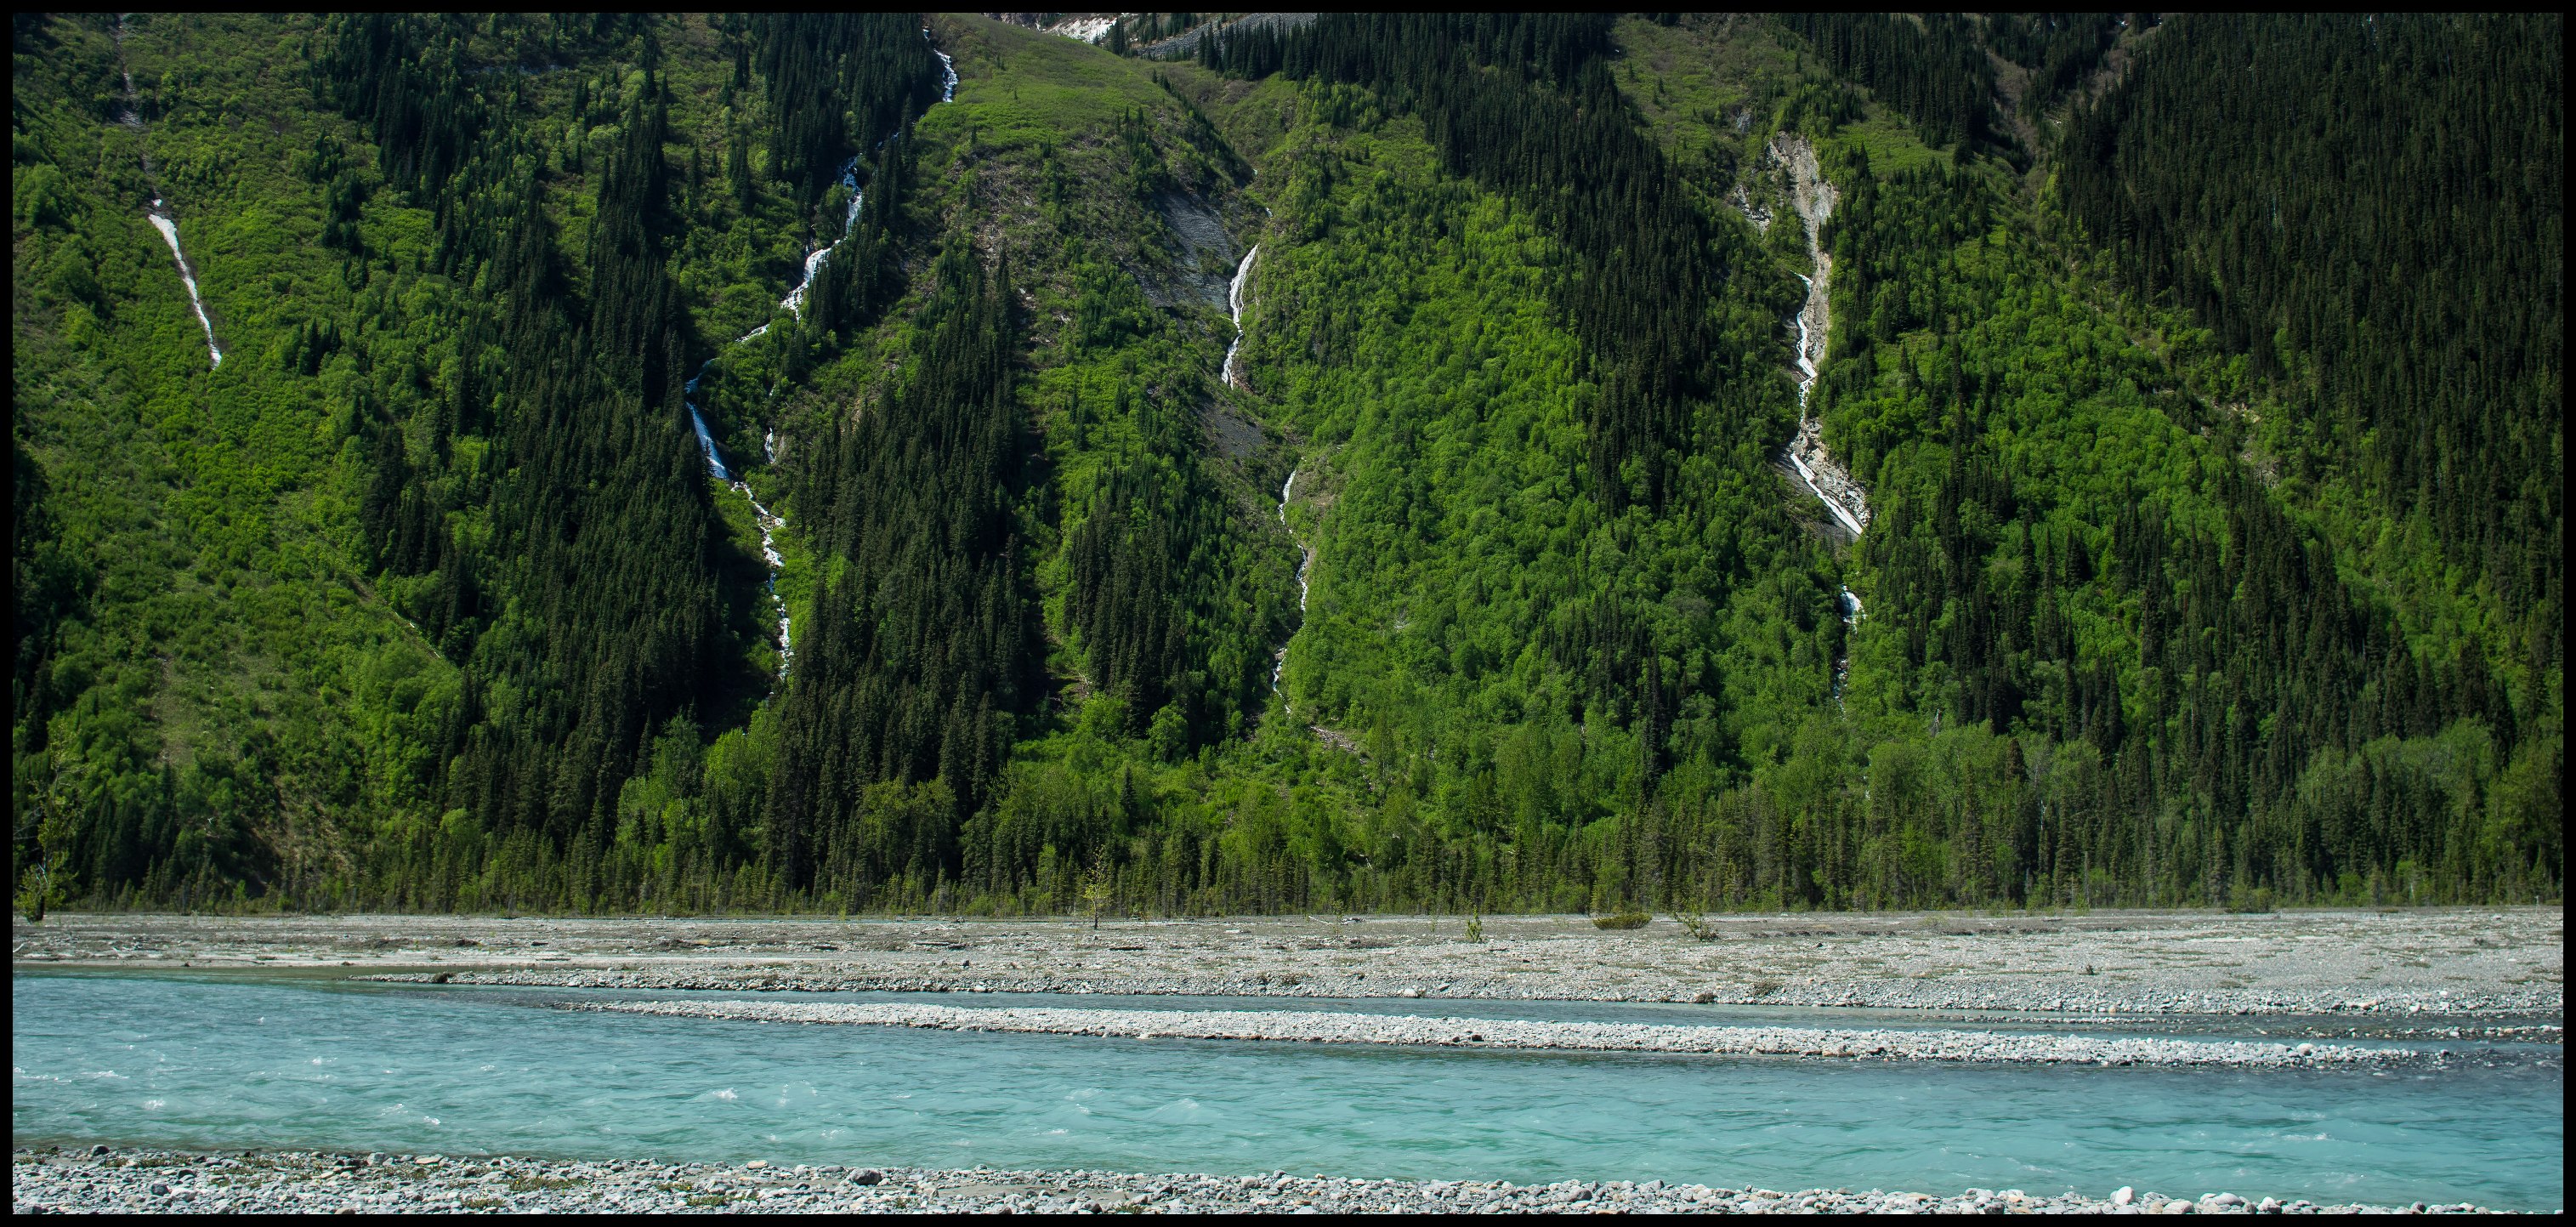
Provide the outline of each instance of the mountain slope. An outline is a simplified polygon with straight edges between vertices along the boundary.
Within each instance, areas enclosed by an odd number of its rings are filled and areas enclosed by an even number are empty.
[[[124,124],[115,26],[65,17],[17,24],[18,880],[100,903],[275,906],[1066,910],[2007,906],[2557,898],[2560,884],[2555,546],[2556,378],[2552,279],[2473,244],[2450,301],[2519,303],[2449,349],[2291,327],[2259,355],[2251,320],[2324,311],[2243,245],[2241,184],[2352,153],[2353,134],[2308,124],[2229,173],[2224,136],[2156,126],[2229,54],[2289,29],[2191,18],[2144,30],[2032,19],[1353,17],[1220,23],[1161,60],[977,18],[154,19],[124,28],[138,114]],[[2523,108],[2430,107],[2435,145],[2520,165],[2559,138]],[[2460,223],[2557,233],[2555,174],[2465,196]],[[145,209],[164,193],[210,308],[201,327]],[[2254,98],[2343,81],[2345,59],[2283,55]],[[2450,425],[2401,445],[2358,389],[2382,390]],[[2377,233],[2371,201],[2302,206],[2315,234]],[[2438,476],[2505,447],[2474,517]],[[2452,99],[2458,61],[2415,55],[2411,90]],[[2555,65],[2532,62],[2495,96],[2556,98]],[[2388,287],[2357,273],[2333,301],[2384,301]],[[2389,40],[2496,36],[2437,23]]]

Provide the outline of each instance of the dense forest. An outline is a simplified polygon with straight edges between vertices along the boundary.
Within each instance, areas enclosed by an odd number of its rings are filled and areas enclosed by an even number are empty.
[[[2562,895],[2561,18],[2032,16],[1129,15],[1095,41],[954,16],[20,16],[13,21],[13,873],[21,907],[657,911],[1223,912],[2320,905],[2558,900]],[[1865,531],[1836,525],[1782,458],[1804,415],[1871,501]],[[1795,365],[1808,278],[1831,321],[1811,393]],[[1811,155],[1832,212],[1805,228],[1784,151]]]

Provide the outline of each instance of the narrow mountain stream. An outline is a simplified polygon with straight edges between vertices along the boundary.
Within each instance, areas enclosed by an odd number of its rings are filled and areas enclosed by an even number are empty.
[[[1227,349],[1221,369],[1221,382],[1230,386],[1245,387],[1237,373],[1237,359],[1244,337],[1242,318],[1246,280],[1259,251],[1257,242],[1241,261],[1229,287],[1229,306],[1238,333]]]
[[[1310,575],[1315,556],[1314,547],[1299,541],[1301,556],[1296,575],[1299,588],[1299,605],[1300,627],[1306,612],[1310,585]],[[1280,691],[1289,646],[1297,632],[1293,629],[1275,652],[1272,688],[1274,694]],[[1287,510],[1299,472],[1293,469],[1280,491],[1279,520],[1295,540],[1295,533],[1287,518]]]
[[[1827,449],[1821,437],[1821,422],[1810,407],[1811,394],[1819,376],[1830,332],[1829,295],[1833,257],[1821,248],[1820,232],[1838,202],[1838,191],[1822,177],[1811,145],[1801,136],[1786,133],[1774,139],[1769,153],[1788,168],[1791,180],[1791,202],[1803,228],[1816,275],[1799,277],[1809,289],[1797,318],[1800,426],[1785,455],[1808,488],[1855,538],[1863,533],[1871,517],[1862,487]]]
[[[1257,242],[1241,261],[1229,287],[1229,306],[1237,331],[1226,352],[1220,374],[1221,383],[1248,391],[1249,387],[1238,369],[1238,354],[1247,334],[1242,322],[1248,278],[1260,249]],[[1299,586],[1299,611],[1301,626],[1307,606],[1311,570],[1315,557],[1314,548],[1298,539],[1287,513],[1301,469],[1292,468],[1280,491],[1277,515],[1282,526],[1299,545],[1301,556],[1296,575]],[[1274,665],[1271,687],[1274,694],[1280,692],[1289,646],[1296,632],[1293,628],[1274,653]]]
[[[165,213],[165,201],[156,195],[146,219],[159,233],[170,249],[191,302],[192,309],[205,335],[210,357],[210,366],[219,367],[224,357],[202,299],[198,282],[182,249],[176,222]]]
[[[1811,408],[1811,397],[1827,347],[1830,330],[1829,297],[1833,257],[1821,247],[1820,232],[1838,202],[1838,191],[1823,178],[1811,145],[1800,135],[1785,133],[1774,138],[1767,159],[1786,168],[1790,179],[1790,203],[1802,226],[1815,274],[1799,276],[1809,289],[1797,317],[1800,424],[1783,456],[1805,485],[1856,540],[1872,519],[1863,488],[1823,444],[1820,419]],[[1752,202],[1739,184],[1734,201],[1758,229],[1768,230],[1774,215]],[[1863,615],[1863,603],[1847,586],[1839,590],[1839,609],[1846,626],[1856,626]],[[1838,654],[1832,668],[1831,695],[1840,706],[1849,670],[1848,650]]]
[[[147,180],[155,183],[155,195],[146,214],[148,221],[169,247],[191,302],[192,310],[205,335],[210,357],[210,367],[219,367],[224,357],[203,300],[197,278],[182,248],[176,221],[170,214],[165,198],[159,193],[156,174],[147,148],[140,153],[141,163]],[[141,136],[148,130],[140,115],[138,94],[130,69],[123,64],[123,47],[126,31],[124,16],[120,15],[114,33],[123,84],[124,107],[118,123]]]
[[[747,483],[726,465],[698,402],[698,384],[717,359],[709,358],[685,384],[685,402],[691,424],[711,476],[741,494],[754,515],[769,576],[766,585],[778,621],[779,677],[785,678],[793,657],[791,616],[777,589],[777,580],[784,566],[776,535],[786,528],[783,519],[761,503]],[[780,301],[780,307],[800,321],[811,281],[853,229],[865,200],[856,175],[860,158],[854,155],[842,167],[837,181],[850,192],[841,234],[806,255],[799,280]],[[942,102],[952,101],[958,80],[951,55],[932,49],[942,65]],[[764,460],[775,463],[777,437],[773,429],[764,433]],[[765,322],[736,340],[737,346],[767,334],[770,325]],[[165,228],[175,251],[175,234]],[[932,32],[925,28],[922,33],[927,40]]]

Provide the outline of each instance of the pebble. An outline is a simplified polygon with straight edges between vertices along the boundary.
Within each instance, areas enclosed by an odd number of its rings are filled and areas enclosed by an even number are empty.
[[[566,1010],[806,1024],[881,1025],[943,1030],[1127,1037],[1143,1032],[1169,1038],[1385,1045],[1474,1046],[1528,1050],[1612,1051],[2017,1063],[2254,1067],[2389,1064],[2415,1059],[2413,1049],[2243,1040],[2199,1040],[1947,1030],[1830,1029],[1450,1018],[1305,1011],[1156,1011],[1029,1007],[980,1008],[908,1003],[872,1004],[767,1000],[564,1002]]]
[[[1707,920],[1712,941],[1694,941],[1666,918],[1634,932],[1600,933],[1583,917],[1486,917],[1486,942],[1466,944],[1449,918],[1377,917],[1358,924],[1296,917],[1115,921],[1098,930],[1054,920],[845,920],[810,918],[197,917],[66,914],[19,933],[13,963],[192,962],[197,966],[345,965],[366,978],[631,990],[1172,994],[1307,997],[1433,996],[1513,1000],[1645,1001],[2110,1015],[2294,1015],[2513,1022],[2496,1016],[2563,1015],[2563,909],[2549,906],[2508,909],[2319,910],[2255,916],[2176,911],[2075,914],[1734,914]],[[1834,960],[1813,958],[1816,938],[1833,937]],[[2408,949],[2412,959],[2392,966],[2388,949]]]
[[[413,1164],[346,1166],[349,1156],[325,1152],[264,1151],[245,1155],[83,1147],[21,1147],[13,1150],[12,1213],[125,1212],[151,1205],[142,1198],[188,1195],[167,1208],[252,1214],[340,1212],[664,1213],[705,1210],[843,1213],[1100,1212],[1562,1212],[2069,1213],[2481,1212],[2473,1205],[2324,1205],[2215,1192],[2196,1200],[2120,1188],[2108,1198],[1969,1189],[1949,1195],[1886,1191],[1727,1189],[1694,1184],[1562,1181],[1534,1187],[1501,1182],[1141,1173],[826,1167],[797,1169],[643,1160],[577,1161],[463,1156],[427,1169]]]

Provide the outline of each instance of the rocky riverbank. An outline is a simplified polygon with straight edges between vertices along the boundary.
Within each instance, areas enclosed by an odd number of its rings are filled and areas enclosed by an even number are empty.
[[[2041,1064],[2291,1067],[2412,1062],[2421,1055],[2411,1049],[2231,1040],[2216,1041],[1967,1031],[1668,1025],[1429,1017],[1308,1011],[1114,1010],[1033,1007],[969,1008],[912,1003],[878,1004],[770,1000],[652,1001],[569,1003],[574,1010],[785,1023],[890,1026],[930,1029],[1121,1037],[1460,1047],[1546,1051],[1636,1052]]]
[[[1668,1002],[2040,1013],[2064,1017],[2307,1015],[2426,1023],[2563,1017],[2563,910],[2537,907],[2392,911],[2334,910],[2247,916],[2188,912],[2069,915],[1863,914],[1736,915],[1708,920],[1699,941],[1668,917],[1631,932],[1602,932],[1582,917],[1485,917],[1482,942],[1468,941],[1457,917],[1114,920],[1097,928],[1067,920],[552,918],[353,916],[248,917],[69,915],[13,928],[13,961],[20,966],[301,969],[397,979],[637,990],[1025,992]]]
[[[490,1212],[1161,1212],[1403,1212],[2226,1213],[2477,1212],[2469,1205],[2386,1207],[2252,1200],[2221,1191],[2186,1200],[2122,1187],[2103,1197],[1972,1189],[1953,1195],[1835,1189],[1791,1192],[1615,1181],[1518,1185],[1506,1182],[1381,1180],[1271,1175],[1241,1176],[928,1169],[899,1167],[667,1164],[644,1160],[589,1161],[305,1152],[196,1153],[101,1147],[19,1148],[13,1152],[12,1214],[59,1212],[327,1213]]]

